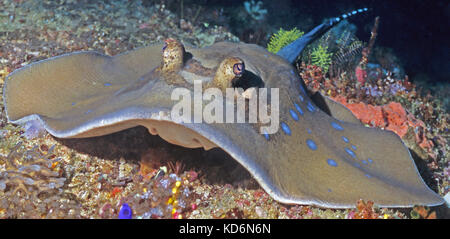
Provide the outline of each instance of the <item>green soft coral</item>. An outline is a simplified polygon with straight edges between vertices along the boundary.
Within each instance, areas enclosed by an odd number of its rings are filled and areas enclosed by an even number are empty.
[[[321,67],[323,70],[323,72],[327,72],[332,60],[332,53],[329,53],[328,50],[328,46],[322,47],[324,46],[320,45],[314,49],[311,54],[311,56],[312,64]]]
[[[286,46],[303,35],[305,33],[301,31],[300,31],[296,28],[294,28],[288,31],[284,30],[281,27],[280,30],[272,36],[268,44],[267,49],[268,51],[273,53],[275,54],[282,48]]]

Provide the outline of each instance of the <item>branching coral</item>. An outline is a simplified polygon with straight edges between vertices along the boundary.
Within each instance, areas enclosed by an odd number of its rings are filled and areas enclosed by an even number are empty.
[[[37,150],[38,145],[22,154],[18,150],[22,143],[18,143],[10,152],[7,157],[0,158],[0,161],[3,161],[5,166],[5,171],[0,172],[0,188],[7,191],[12,190],[14,194],[21,190],[26,194],[30,193],[35,194],[59,188],[64,185],[65,178],[59,177],[59,173],[52,170],[52,165],[60,160],[58,159],[51,160],[49,158],[53,153],[54,146],[50,148],[46,154],[43,154]],[[25,159],[21,162],[17,161],[22,158]]]
[[[49,218],[74,217],[78,214],[79,207],[76,202],[68,198],[61,189],[64,185],[66,178],[63,177],[54,169],[60,160],[59,158],[52,159],[54,147],[53,145],[46,153],[42,153],[36,145],[30,150],[26,151],[22,149],[22,143],[20,142],[11,149],[10,153],[6,156],[0,156],[0,212],[2,208],[8,208],[5,216],[0,213],[0,218],[4,217],[9,218],[40,218],[44,217]]]
[[[284,30],[281,28],[278,32],[273,35],[270,40],[267,47],[267,50],[275,54],[282,48],[286,46],[304,34],[304,32],[300,31],[296,28],[294,28],[288,31]]]
[[[265,15],[267,14],[267,10],[262,8],[262,4],[264,4],[260,1],[256,2],[253,0],[249,1],[245,1],[244,4],[245,9],[250,16],[254,19],[259,21],[260,20],[264,19]]]
[[[329,67],[331,63],[332,53],[328,52],[328,46],[324,46],[320,45],[312,51],[311,56],[312,64],[318,66],[322,68],[324,72],[327,72]]]
[[[354,65],[352,68],[351,66],[356,58],[361,52],[364,46],[364,43],[356,38],[351,32],[344,32],[341,36],[337,41],[337,45],[338,49],[334,55],[332,60],[333,68],[340,68],[344,70],[348,70],[350,68],[354,69]]]

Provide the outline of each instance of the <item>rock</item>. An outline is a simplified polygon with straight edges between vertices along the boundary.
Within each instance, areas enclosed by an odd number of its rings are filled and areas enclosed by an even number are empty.
[[[258,216],[258,217],[262,218],[266,218],[267,216],[267,214],[264,209],[258,206],[256,206],[255,209],[255,211]]]

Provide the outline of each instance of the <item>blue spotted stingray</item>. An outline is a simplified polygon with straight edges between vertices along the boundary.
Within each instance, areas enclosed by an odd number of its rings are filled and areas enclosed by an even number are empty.
[[[164,44],[156,44],[112,57],[94,52],[76,52],[44,60],[19,69],[9,75],[4,85],[4,98],[8,119],[13,123],[22,123],[33,120],[39,120],[49,133],[59,138],[79,138],[105,135],[140,125],[145,126],[151,134],[159,136],[171,143],[190,148],[221,148],[246,168],[259,183],[261,187],[277,201],[290,204],[305,204],[333,208],[351,208],[360,199],[374,201],[378,206],[397,207],[410,207],[414,205],[438,205],[443,203],[442,198],[427,187],[420,176],[408,150],[397,135],[388,131],[365,127],[343,106],[325,97],[310,97],[304,89],[304,84],[292,64],[305,47],[343,19],[368,9],[360,9],[335,18],[329,19],[281,50],[276,55],[259,46],[253,44],[222,42],[201,49],[185,46],[173,39],[166,40]],[[279,88],[279,130],[273,134],[261,133],[258,128],[259,123],[194,123],[187,121],[175,121],[170,114],[176,101],[171,99],[172,91],[181,87],[192,93],[194,80],[203,82],[206,89],[215,88],[225,92],[226,88],[261,89]]]

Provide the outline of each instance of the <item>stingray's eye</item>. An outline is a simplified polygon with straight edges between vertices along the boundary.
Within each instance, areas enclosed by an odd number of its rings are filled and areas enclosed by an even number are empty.
[[[245,67],[244,63],[236,63],[235,65],[234,63],[233,70],[234,74],[238,77],[242,76],[243,73],[245,69]]]
[[[223,92],[225,92],[226,88],[233,88],[233,81],[240,78],[244,75],[245,69],[243,60],[237,57],[226,57],[222,61],[217,69],[216,73],[210,87],[214,87],[222,89]]]

